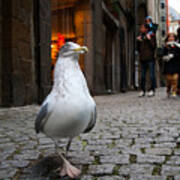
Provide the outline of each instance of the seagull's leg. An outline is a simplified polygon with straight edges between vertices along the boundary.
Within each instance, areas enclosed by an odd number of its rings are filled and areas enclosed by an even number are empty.
[[[72,138],[70,138],[66,147],[66,158],[68,155],[68,151],[69,151],[72,140]]]
[[[37,132],[36,134],[37,145],[39,148],[40,142]]]
[[[64,166],[60,167],[60,176],[64,176],[67,175],[71,178],[74,178],[79,176],[81,172],[81,171],[74,166],[64,157],[60,151],[57,151],[61,148],[59,148],[57,143],[58,142],[54,141],[55,143],[55,147],[58,154],[63,161],[63,165]],[[69,145],[69,142],[68,143]]]

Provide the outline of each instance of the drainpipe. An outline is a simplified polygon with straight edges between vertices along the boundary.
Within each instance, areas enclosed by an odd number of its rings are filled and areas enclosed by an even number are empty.
[[[169,5],[168,0],[166,0],[166,28],[168,34],[169,32]]]
[[[138,16],[137,12],[138,6],[138,0],[135,0],[135,7],[134,5],[135,9],[134,7],[135,19],[135,38],[134,42],[136,43],[134,43],[135,49],[134,53],[135,61],[135,65],[134,63],[135,67],[135,72],[134,77],[135,75],[134,84],[136,90],[139,86],[139,76],[138,67],[139,65],[138,58],[137,43],[136,38],[138,34],[138,23],[137,25],[138,21]]]

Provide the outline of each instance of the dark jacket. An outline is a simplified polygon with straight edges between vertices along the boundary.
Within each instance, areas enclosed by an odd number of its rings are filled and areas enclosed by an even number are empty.
[[[155,35],[158,28],[158,24],[152,23],[150,24],[145,24],[145,25],[148,29],[148,31],[153,33]]]
[[[164,48],[164,57],[170,54],[173,54],[173,58],[169,58],[171,59],[168,61],[164,61],[164,74],[172,74],[179,73],[180,71],[180,48],[174,45],[174,46],[167,45],[169,46],[165,47]]]
[[[154,56],[156,47],[156,40],[155,36],[151,37],[151,39],[150,40],[146,38],[145,34],[143,37],[142,35],[143,39],[144,40],[140,41],[138,39],[137,48],[138,46],[139,57],[140,61],[143,61],[154,60]]]

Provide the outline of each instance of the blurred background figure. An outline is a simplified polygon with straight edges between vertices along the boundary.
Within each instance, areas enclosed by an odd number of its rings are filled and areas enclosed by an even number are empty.
[[[177,37],[174,33],[170,33],[167,37],[165,41],[164,54],[163,59],[165,63],[164,64],[164,73],[166,77],[167,95],[169,97],[175,97],[177,96],[178,80],[179,76],[179,72],[180,60],[179,62],[180,54],[180,45],[177,41]]]
[[[140,83],[141,91],[138,97],[142,97],[145,96],[146,88],[146,74],[148,69],[149,69],[151,82],[151,86],[148,93],[148,96],[151,97],[155,95],[156,80],[155,77],[155,60],[154,56],[156,47],[156,40],[155,36],[153,36],[149,39],[147,36],[148,30],[147,26],[144,24],[142,24],[140,28],[140,34],[137,38],[138,44],[137,43],[138,48],[139,56],[141,71],[141,85]]]

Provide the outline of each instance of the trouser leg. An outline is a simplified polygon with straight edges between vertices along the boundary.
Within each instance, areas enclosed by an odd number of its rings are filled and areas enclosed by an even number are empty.
[[[179,96],[180,94],[180,72],[178,75],[178,89],[177,92]]]
[[[151,82],[151,86],[150,90],[151,90],[155,91],[156,85],[155,71],[155,61],[153,60],[154,61],[150,61],[149,64],[149,69]]]
[[[166,84],[167,90],[166,90],[168,94],[170,93],[171,89],[171,83],[172,75],[168,74],[166,76]]]
[[[147,67],[147,63],[146,62],[142,62],[141,65],[141,90],[145,92],[146,90],[146,86],[145,88],[146,84],[146,77]]]
[[[172,92],[177,93],[178,81],[178,73],[174,74],[172,76]]]

